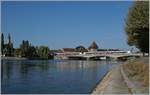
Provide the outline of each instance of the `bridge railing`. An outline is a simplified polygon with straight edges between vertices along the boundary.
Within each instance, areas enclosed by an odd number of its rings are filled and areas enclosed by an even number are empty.
[[[137,53],[120,53],[114,52],[116,53],[110,52],[88,52],[81,54],[83,53],[75,52],[70,52],[66,53],[59,53],[55,56],[131,56],[129,55],[133,56],[134,55],[140,56],[143,54]]]

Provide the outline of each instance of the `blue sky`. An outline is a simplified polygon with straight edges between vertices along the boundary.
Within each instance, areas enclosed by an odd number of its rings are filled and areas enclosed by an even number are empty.
[[[126,35],[124,31],[124,27],[126,15],[127,15],[128,9],[132,4],[132,2],[130,1],[108,1],[106,2],[102,1],[92,2],[94,1],[86,2],[69,2],[61,1],[63,2],[41,1],[37,2],[29,1],[9,1],[2,2],[2,27],[1,27],[4,34],[6,40],[8,33],[10,33],[12,37],[14,45],[14,47],[19,47],[19,45],[22,41],[23,40],[28,40],[34,45],[45,45],[49,46],[50,49],[60,49],[64,47],[73,47],[73,48],[79,45],[84,45],[82,46],[88,47],[94,40],[98,44],[99,48],[113,48],[128,49],[129,47],[126,42]]]

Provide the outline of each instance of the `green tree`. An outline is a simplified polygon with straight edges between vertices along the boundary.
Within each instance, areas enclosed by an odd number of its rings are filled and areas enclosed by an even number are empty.
[[[1,53],[3,56],[4,48],[4,36],[2,32],[1,34]]]
[[[40,46],[38,49],[38,54],[40,58],[48,58],[48,54],[50,53],[50,49],[46,46]]]
[[[28,52],[28,57],[33,58],[34,57],[38,57],[36,50],[37,49],[33,46],[30,46]]]
[[[128,43],[131,46],[135,46],[140,49],[141,52],[148,53],[149,51],[149,2],[147,1],[135,1],[131,7],[129,9],[128,14],[126,19],[125,30],[127,35]]]
[[[81,53],[86,52],[89,51],[83,46],[77,46],[75,49],[76,52],[83,52]]]
[[[12,43],[10,34],[8,34],[8,44],[5,45],[6,53],[5,51],[5,56],[14,56],[14,52],[13,43]]]
[[[26,41],[23,40],[21,45],[20,46],[20,54],[22,57],[26,57],[30,58],[37,57],[37,52],[35,47],[30,44],[28,40]]]
[[[23,39],[21,46],[20,44],[20,48],[21,56],[24,57],[28,57],[30,52],[29,51],[29,47],[30,47],[28,39],[27,41],[24,41]]]
[[[21,52],[20,48],[15,48],[14,53],[15,56],[17,57],[21,57]]]
[[[19,52],[21,52],[20,48],[15,48],[14,52],[14,56],[19,57],[21,57],[21,53]]]

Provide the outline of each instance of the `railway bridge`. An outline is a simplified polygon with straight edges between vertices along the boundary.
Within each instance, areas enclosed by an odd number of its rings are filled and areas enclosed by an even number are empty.
[[[136,58],[142,56],[141,54],[137,54],[129,53],[131,54],[125,53],[120,53],[122,54],[118,53],[114,53],[116,54],[84,54],[72,55],[68,55],[67,54],[66,59],[81,60],[107,60],[111,59],[120,60],[126,60],[132,58]]]

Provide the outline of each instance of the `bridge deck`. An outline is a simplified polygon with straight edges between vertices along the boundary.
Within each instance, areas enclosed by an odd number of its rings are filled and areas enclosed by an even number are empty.
[[[136,56],[142,56],[138,54],[82,54],[78,55],[68,55],[69,58],[70,56],[73,57],[83,57],[87,58],[94,57],[111,57],[116,58],[120,57],[133,56],[133,57]]]

